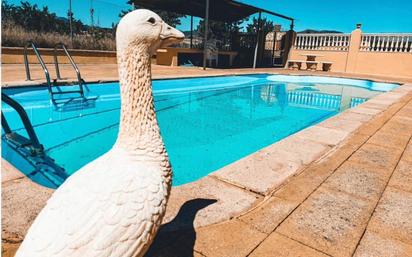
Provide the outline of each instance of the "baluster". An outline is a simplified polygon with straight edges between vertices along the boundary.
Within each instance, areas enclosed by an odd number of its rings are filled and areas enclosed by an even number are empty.
[[[368,36],[368,49],[367,47],[366,51],[371,51],[372,37],[370,36]]]
[[[314,50],[317,50],[318,44],[318,36],[314,36]]]
[[[305,40],[304,36],[301,36],[300,49],[303,49],[304,45],[304,38]]]
[[[319,36],[319,49],[322,50],[323,50],[323,36]]]
[[[331,50],[335,50],[334,49],[335,46],[334,45],[335,41],[334,43],[334,37],[332,34],[331,39]]]
[[[337,50],[338,50],[338,36],[334,36],[334,49]]]
[[[302,49],[305,49],[306,47],[306,36],[303,36],[303,42]]]
[[[391,47],[392,37],[387,35],[386,37],[385,35],[386,41],[386,45],[385,43],[386,47],[385,50],[386,52],[390,52],[391,51]]]
[[[377,46],[376,50],[379,52],[381,49],[381,37],[380,36],[376,36],[377,38]]]
[[[399,52],[400,45],[398,44],[400,43],[399,40],[400,36],[399,35],[397,36],[396,37],[395,50],[394,48],[395,52]],[[401,37],[402,39],[403,42],[403,37]]]
[[[376,41],[376,37],[374,36],[370,36],[373,37],[372,42],[371,51],[374,51],[375,49]]]
[[[400,36],[401,41],[400,42],[398,50],[398,52],[403,52],[404,44],[403,45],[404,41],[404,36]]]
[[[338,50],[341,50],[341,36],[338,36],[338,43],[337,41],[338,45]]]
[[[301,36],[300,45],[300,49],[303,49],[304,45],[304,36]]]
[[[385,44],[386,48],[385,46],[385,52],[388,52],[390,49],[390,45],[391,37],[389,36],[385,36],[386,43]]]
[[[404,37],[406,38],[405,44],[404,45],[402,53],[403,52],[407,52],[408,51],[409,41],[409,37],[408,36]]]
[[[381,52],[384,52],[385,51],[386,37],[382,36],[380,37],[381,47]]]
[[[395,38],[398,39],[398,38],[397,36],[394,36],[390,38],[392,39],[390,43],[390,47],[389,51],[392,52],[396,52],[396,47],[397,47],[395,43]]]
[[[409,52],[412,52],[412,39],[411,41],[412,37],[412,36],[409,36],[408,38],[408,42]]]
[[[340,36],[336,36],[336,50],[340,50]]]
[[[304,38],[305,37],[301,36],[300,37],[299,49],[302,49],[304,44]]]
[[[361,50],[362,51],[366,51],[368,44],[368,36],[364,35],[362,35],[362,42],[361,47],[362,45]]]
[[[365,36],[362,35],[361,37],[360,50],[361,51],[363,51],[365,47]]]
[[[317,37],[316,36],[312,36],[312,49],[315,50],[316,48],[316,43]]]
[[[312,49],[313,43],[313,36],[309,36],[309,49]]]

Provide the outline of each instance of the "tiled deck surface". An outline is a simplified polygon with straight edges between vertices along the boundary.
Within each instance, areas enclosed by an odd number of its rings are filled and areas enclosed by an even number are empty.
[[[255,208],[245,214],[225,222],[196,229],[169,231],[165,229],[161,231],[148,256],[206,256],[211,257],[226,256],[278,256],[302,257],[315,256],[412,256],[412,95],[410,94],[362,127],[340,148],[325,158],[309,166],[299,175],[289,180],[286,184],[269,196]]]
[[[299,147],[293,140],[285,140],[283,147],[289,147],[288,153],[277,146],[266,150],[265,154],[253,159],[266,160],[264,170],[274,170],[273,181],[267,177],[251,180],[241,174],[243,170],[235,176],[229,168],[198,181],[184,186],[185,190],[198,199],[187,199],[181,190],[174,190],[168,209],[176,210],[161,230],[147,256],[294,256],[412,256],[412,85],[408,85],[398,91],[410,92],[406,94],[392,93],[369,101],[355,110],[342,114],[340,118],[332,118],[314,127],[297,134],[297,139],[307,142]],[[21,206],[29,202],[44,203],[51,193],[40,187],[27,187],[28,180],[12,170],[5,170],[7,164],[2,167],[3,208],[15,208],[5,205],[4,197],[17,195]],[[222,70],[153,66],[153,78],[251,73],[253,69]],[[86,81],[99,80],[117,80],[116,65],[85,66],[80,68]],[[24,70],[17,65],[7,65],[2,68],[3,82],[15,85],[24,84]],[[8,226],[20,226],[17,220],[31,220],[35,217],[25,217],[37,212],[43,205],[23,206],[34,210],[23,212],[24,217],[13,217],[14,211],[2,212],[2,222],[6,217]],[[12,256],[22,236],[6,234],[3,225],[3,256]],[[351,74],[294,72],[276,69],[258,69],[259,72],[312,74],[355,77]],[[282,174],[294,174],[296,162],[305,169],[282,184],[278,181]],[[408,79],[399,79],[355,75],[356,77],[408,83]],[[289,160],[289,166],[272,167],[274,158]],[[219,219],[225,221],[203,227],[202,220]],[[240,215],[231,215],[245,208],[250,210]],[[40,70],[32,72],[32,77],[41,77]],[[321,157],[325,153],[329,154],[313,164],[312,159]],[[315,136],[323,131],[331,136],[323,137]],[[251,163],[256,170],[244,173],[258,172],[257,163]],[[62,75],[69,71],[66,67],[62,67]],[[291,155],[291,147],[296,148],[295,155]],[[356,133],[349,134],[344,132],[355,129]],[[339,143],[344,136],[349,136],[343,142]],[[15,230],[25,231],[26,227]]]

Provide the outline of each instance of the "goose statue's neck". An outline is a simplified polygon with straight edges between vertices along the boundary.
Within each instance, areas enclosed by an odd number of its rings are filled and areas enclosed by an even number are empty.
[[[138,45],[118,51],[118,58],[121,104],[121,112],[118,138],[116,144],[130,151],[141,152],[150,152],[155,153],[164,148],[156,118],[152,93],[151,72],[151,56],[149,48],[142,44]]]

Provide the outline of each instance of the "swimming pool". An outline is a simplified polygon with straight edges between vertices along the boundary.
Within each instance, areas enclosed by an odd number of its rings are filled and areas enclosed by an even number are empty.
[[[378,83],[364,80],[345,79],[311,76],[293,76],[262,74],[179,79],[153,80],[155,106],[160,128],[174,171],[173,186],[181,185],[198,179],[222,167],[307,127],[317,123],[346,109],[353,107],[382,92],[389,91],[399,85],[395,84]],[[74,99],[62,100],[58,108],[51,104],[46,87],[7,88],[2,91],[17,101],[24,107],[47,154],[70,174],[109,150],[115,141],[118,129],[120,101],[118,83],[104,83],[102,84],[89,84],[85,94],[89,100],[85,103]],[[33,165],[11,148],[2,140],[2,156],[36,182],[49,187],[57,187],[56,181],[50,181],[50,177],[35,169]],[[3,105],[2,109],[12,129],[24,135],[23,127],[15,112],[8,105]],[[60,90],[70,90],[70,86],[64,86]]]

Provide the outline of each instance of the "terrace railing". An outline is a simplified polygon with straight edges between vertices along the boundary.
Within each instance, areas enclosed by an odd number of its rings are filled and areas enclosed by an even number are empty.
[[[360,51],[371,52],[395,52],[408,53],[412,53],[412,33],[387,34],[370,34],[364,33],[361,38]]]
[[[342,51],[348,51],[349,47],[350,39],[350,34],[305,34],[297,34],[295,41],[294,48],[301,50],[321,50]]]

